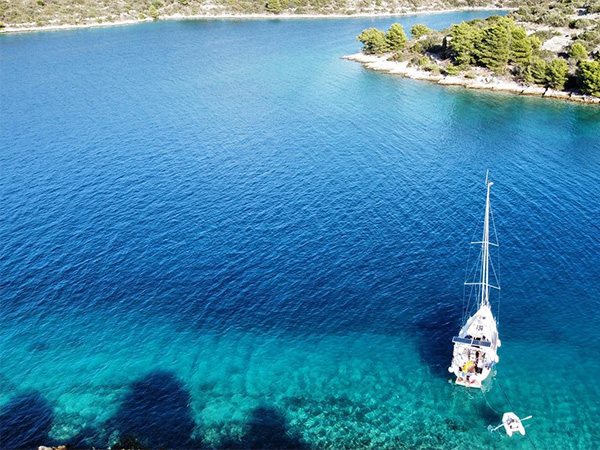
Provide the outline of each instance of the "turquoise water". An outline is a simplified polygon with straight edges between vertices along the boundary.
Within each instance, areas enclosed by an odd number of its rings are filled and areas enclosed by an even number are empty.
[[[592,449],[600,440],[596,419],[600,415],[599,356],[600,204],[600,112],[597,107],[452,88],[372,72],[339,57],[359,50],[355,37],[364,27],[422,23],[439,28],[486,12],[376,19],[170,22],[109,29],[0,36],[0,214],[2,448],[29,448],[58,442],[105,448],[130,433],[154,448],[425,448]],[[503,343],[496,378],[485,395],[448,384],[452,340],[463,313],[462,287],[473,234],[478,232],[485,194],[483,180],[488,167],[495,182],[492,197],[500,243],[501,281],[499,328]],[[535,417],[526,424],[530,440],[487,431],[508,410]]]

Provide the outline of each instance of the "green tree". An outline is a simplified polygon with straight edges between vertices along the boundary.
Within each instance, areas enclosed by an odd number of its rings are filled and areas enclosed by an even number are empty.
[[[410,30],[411,36],[415,39],[417,39],[430,33],[433,31],[426,26],[422,24],[415,24]]]
[[[567,80],[568,72],[569,68],[567,63],[564,59],[560,58],[556,58],[550,62],[547,66],[547,72],[546,74],[548,86],[552,88],[560,90],[564,89],[565,84]]]
[[[452,25],[450,32],[450,38],[447,42],[448,48],[457,65],[471,65],[475,63],[475,48],[479,40],[480,40],[481,32],[480,28],[467,22],[461,22],[463,23]]]
[[[511,55],[510,46],[510,35],[508,23],[503,20],[497,20],[482,31],[481,40],[476,46],[477,56],[479,63],[488,68],[497,72],[502,71],[507,65]]]
[[[452,76],[460,74],[461,68],[459,67],[451,64],[447,66],[444,69],[445,74],[450,75]]]
[[[582,92],[598,97],[600,97],[600,61],[583,61],[579,63],[578,73]]]
[[[278,14],[282,12],[282,8],[280,3],[279,0],[267,0],[265,7],[267,11],[274,14]]]
[[[532,54],[532,42],[528,37],[524,28],[518,27],[514,27],[511,31],[510,47],[511,53],[511,60],[516,63],[526,63],[530,58]]]
[[[363,43],[364,47],[363,52],[367,54],[378,54],[386,52],[388,48],[386,40],[386,36],[384,32],[375,28],[371,28],[362,31],[360,35],[355,38],[359,41]]]
[[[391,25],[385,36],[388,48],[391,50],[396,51],[403,50],[406,46],[408,40],[403,29],[401,25],[396,23],[396,24]]]
[[[542,59],[536,56],[532,56],[526,67],[524,71],[523,76],[524,81],[530,83],[545,84],[547,77],[547,63]]]
[[[570,48],[568,53],[569,57],[573,58],[578,61],[580,61],[588,58],[588,54],[586,48],[581,43],[577,42],[575,42]]]
[[[157,20],[159,16],[159,13],[155,6],[151,4],[148,9],[148,15],[154,19],[155,20]]]
[[[530,42],[532,50],[537,50],[541,48],[542,43],[539,37],[535,35],[530,35],[528,38]]]

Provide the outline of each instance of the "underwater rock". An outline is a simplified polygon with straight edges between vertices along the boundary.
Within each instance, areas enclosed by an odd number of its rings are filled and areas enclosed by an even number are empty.
[[[444,420],[449,429],[453,431],[467,432],[467,428],[463,425],[462,425],[451,419],[448,418]]]
[[[131,435],[125,435],[120,437],[120,439],[115,444],[111,446],[112,449],[127,450],[146,450],[146,447],[142,445],[142,444],[135,436]]]

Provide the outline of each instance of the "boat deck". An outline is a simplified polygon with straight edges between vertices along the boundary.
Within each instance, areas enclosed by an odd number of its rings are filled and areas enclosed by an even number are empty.
[[[481,381],[477,380],[473,382],[467,382],[464,378],[458,377],[457,376],[456,383],[458,385],[459,385],[472,388],[479,388],[483,387]]]

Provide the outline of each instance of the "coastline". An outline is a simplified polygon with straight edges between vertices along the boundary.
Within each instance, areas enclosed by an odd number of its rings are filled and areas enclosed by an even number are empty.
[[[358,62],[368,69],[406,77],[411,79],[428,81],[447,86],[462,86],[468,89],[499,91],[520,95],[536,96],[546,98],[565,100],[589,104],[600,104],[600,98],[566,91],[560,91],[535,85],[530,85],[492,75],[491,71],[481,68],[476,68],[472,71],[477,73],[472,79],[461,75],[437,75],[416,67],[409,67],[409,62],[387,61],[389,55],[377,56],[358,53],[350,55],[343,56],[342,59]]]
[[[141,19],[131,19],[117,20],[110,22],[92,22],[81,24],[71,24],[18,27],[7,25],[0,30],[0,34],[9,34],[35,32],[76,30],[81,29],[104,28],[139,24],[147,22],[181,20],[292,20],[315,19],[344,19],[378,17],[396,17],[452,13],[457,12],[480,11],[511,11],[517,8],[498,8],[491,6],[487,7],[470,7],[443,9],[425,9],[413,11],[403,11],[395,13],[381,13],[375,12],[367,13],[345,14],[271,14],[264,13],[258,14],[233,14],[229,13],[215,14],[205,14],[187,15],[178,13],[170,15],[161,16],[156,20],[148,17]]]

